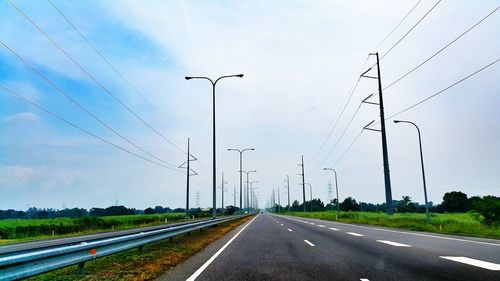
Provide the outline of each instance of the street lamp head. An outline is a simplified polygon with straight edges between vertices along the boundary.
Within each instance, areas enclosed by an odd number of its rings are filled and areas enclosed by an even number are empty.
[[[392,122],[397,123],[402,122],[399,120],[395,120]]]
[[[193,77],[186,76],[185,79],[188,80],[193,79]]]
[[[234,76],[239,77],[240,77],[240,78],[244,76],[244,74],[238,74]]]

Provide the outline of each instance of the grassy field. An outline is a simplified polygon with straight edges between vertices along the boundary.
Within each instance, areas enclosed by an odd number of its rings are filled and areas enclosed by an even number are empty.
[[[80,218],[31,219],[10,219],[0,220],[0,244],[4,244],[16,242],[42,239],[46,238],[71,236],[85,234],[96,233],[106,231],[120,230],[134,228],[142,226],[149,226],[181,221],[185,219],[185,213],[164,213],[166,214],[143,215],[110,216],[102,217],[92,217],[88,216]]]
[[[438,214],[432,213],[430,216],[431,224],[425,224],[425,214],[415,213],[397,213],[390,216],[384,213],[378,212],[341,212],[337,219],[337,212],[333,211],[327,211],[323,212],[296,212],[284,213],[289,215],[296,216],[351,223],[374,225],[411,230],[463,235],[467,235],[500,239],[500,225],[495,225],[487,226],[480,223],[478,219],[468,213]]]
[[[171,240],[165,240],[145,246],[142,252],[136,249],[130,250],[105,257],[85,263],[85,273],[82,275],[77,274],[77,266],[73,266],[51,272],[27,279],[31,281],[66,280],[83,280],[87,281],[102,280],[153,280],[159,277],[175,266],[201,250],[214,241],[222,237],[236,227],[252,218],[253,217],[249,216],[229,223],[218,225],[217,227],[205,229],[201,232],[194,232],[189,236],[181,236],[175,237]]]

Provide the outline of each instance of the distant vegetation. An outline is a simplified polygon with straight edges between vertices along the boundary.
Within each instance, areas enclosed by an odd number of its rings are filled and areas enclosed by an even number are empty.
[[[315,199],[305,202],[306,212],[302,212],[304,207],[296,199],[290,207],[291,215],[354,223],[369,224],[424,231],[484,236],[500,238],[500,197],[492,196],[474,196],[469,198],[465,193],[458,191],[444,193],[442,204],[435,206],[430,201],[431,223],[425,224],[425,206],[412,201],[409,196],[403,196],[401,201],[393,200],[395,214],[391,216],[385,214],[386,204],[377,204],[358,202],[352,197],[345,198],[338,206],[341,211],[337,217],[337,201],[333,200],[326,205],[319,199]],[[270,211],[281,213],[288,213],[288,206],[275,205]]]
[[[107,208],[92,208],[89,210],[76,208],[63,210],[30,208],[26,211],[8,210],[0,210],[0,243],[8,243],[20,240],[26,240],[47,238],[81,234],[86,234],[107,231],[119,230],[161,224],[169,222],[177,222],[186,219],[185,209],[181,208],[171,209],[167,207],[157,206],[153,208],[146,208],[144,211],[122,206],[112,206]],[[197,218],[210,217],[212,214],[212,209],[191,208],[189,214],[191,218]],[[231,215],[239,209],[229,205],[224,211],[224,215]],[[222,209],[218,209],[217,213],[222,214]]]

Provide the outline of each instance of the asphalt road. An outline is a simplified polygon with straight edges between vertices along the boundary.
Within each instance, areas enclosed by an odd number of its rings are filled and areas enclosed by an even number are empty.
[[[436,280],[500,280],[500,241],[495,240],[446,235],[439,235],[338,223],[318,220],[262,214],[240,227],[222,240],[203,251],[175,269],[159,280],[235,280],[239,281],[250,280]]]

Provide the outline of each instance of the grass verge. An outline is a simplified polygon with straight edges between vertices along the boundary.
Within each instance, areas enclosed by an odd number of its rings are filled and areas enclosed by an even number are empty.
[[[54,238],[58,238],[75,236],[135,228],[140,227],[152,226],[176,222],[186,221],[184,213],[169,213],[167,214],[141,215],[109,216],[103,217],[95,217],[89,216],[78,218],[31,219],[10,219],[0,220],[0,245],[21,242]]]
[[[337,218],[337,212],[326,211],[324,212],[288,212],[283,214],[289,215],[350,223],[373,225],[410,230],[449,234],[465,235],[500,239],[500,225],[494,225],[488,226],[480,223],[480,221],[468,213],[436,214],[434,213],[430,214],[430,223],[426,225],[425,218],[425,214],[413,213],[398,213],[390,216],[384,213],[378,212],[341,212]]]
[[[148,280],[152,280],[160,276],[176,265],[184,261],[201,250],[214,241],[222,237],[239,225],[251,219],[253,217],[246,217],[236,221],[219,225],[215,228],[207,228],[200,232],[194,232],[189,236],[186,235],[175,237],[171,240],[165,240],[145,246],[141,253],[137,248],[105,257],[85,263],[85,273],[82,275],[77,274],[77,266],[73,266],[47,273],[27,279],[31,281],[65,280],[83,280],[87,281],[104,280],[132,280],[137,281]]]

